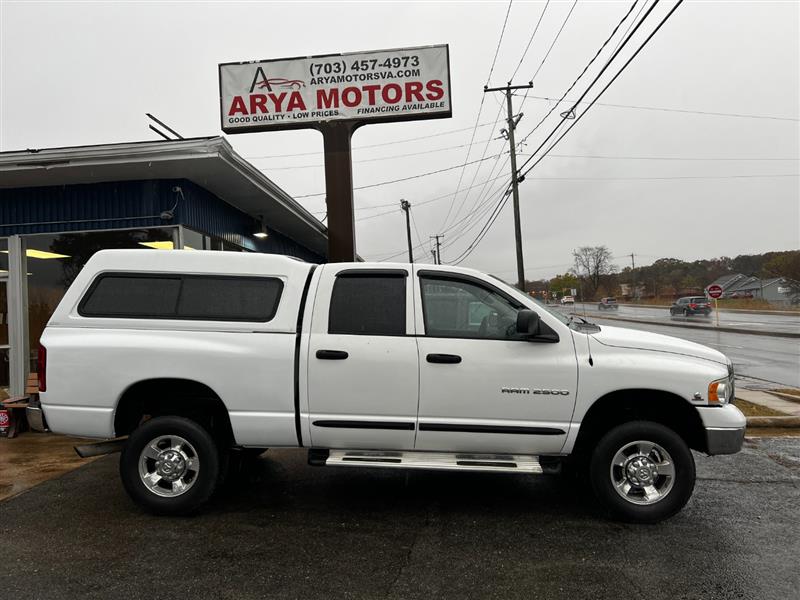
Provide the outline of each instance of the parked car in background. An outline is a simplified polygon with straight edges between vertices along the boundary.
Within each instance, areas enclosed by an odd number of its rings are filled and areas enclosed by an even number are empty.
[[[598,306],[598,310],[618,310],[619,306],[615,297],[604,297],[599,301]]]
[[[570,304],[574,304],[575,300],[573,296],[563,296],[561,300],[561,304],[563,305]]]
[[[704,297],[686,297],[678,299],[670,308],[670,315],[673,316],[679,315],[690,316],[698,315],[709,316],[712,310],[709,300]]]

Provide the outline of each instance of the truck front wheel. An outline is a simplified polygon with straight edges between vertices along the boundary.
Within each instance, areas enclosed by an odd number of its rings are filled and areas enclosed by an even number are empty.
[[[617,426],[605,434],[595,448],[590,461],[590,478],[595,494],[600,502],[613,517],[625,521],[643,523],[654,523],[670,517],[682,509],[692,494],[695,481],[695,464],[690,450],[682,438],[672,430],[658,423],[646,421],[634,421]]]
[[[191,513],[208,499],[216,488],[219,472],[219,453],[212,437],[202,426],[187,418],[175,416],[155,417],[144,423],[131,434],[123,450],[120,461],[120,475],[126,491],[135,502],[150,512],[157,514],[175,515]]]

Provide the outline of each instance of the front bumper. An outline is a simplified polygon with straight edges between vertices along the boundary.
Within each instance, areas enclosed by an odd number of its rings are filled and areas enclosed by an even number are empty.
[[[745,428],[736,429],[722,428],[706,428],[706,432],[707,454],[712,455],[731,454],[738,453],[741,449],[743,444],[745,433]]]
[[[745,433],[746,419],[739,409],[733,405],[727,404],[722,406],[713,406],[697,407],[706,433],[706,450],[709,455],[730,454],[739,452],[742,447]]]

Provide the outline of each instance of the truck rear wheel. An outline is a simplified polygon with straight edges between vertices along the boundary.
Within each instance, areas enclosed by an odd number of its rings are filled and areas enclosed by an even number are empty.
[[[695,481],[695,464],[690,450],[682,438],[672,430],[660,424],[647,421],[634,421],[617,426],[606,433],[595,448],[590,461],[590,479],[596,496],[606,510],[614,517],[620,520],[641,523],[654,523],[670,517],[680,511],[691,496]]]
[[[130,497],[143,508],[155,514],[175,515],[191,513],[209,499],[216,486],[219,473],[219,454],[215,443],[209,432],[192,420],[176,416],[163,416],[148,420],[131,434],[122,452],[120,463],[120,473],[123,484]]]

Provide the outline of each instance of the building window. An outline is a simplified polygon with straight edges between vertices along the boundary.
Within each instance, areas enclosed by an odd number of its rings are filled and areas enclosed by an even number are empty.
[[[397,275],[371,275],[367,276],[358,274],[354,276],[340,275],[336,278],[332,293],[329,316],[329,334],[379,335],[400,336],[406,334],[406,275],[398,273]]]
[[[218,237],[200,233],[191,229],[184,227],[183,231],[184,249],[203,250],[230,251],[235,251],[240,252],[246,250],[240,246],[222,239]]]
[[[99,250],[117,248],[137,248],[147,252],[153,248],[172,248],[174,227],[122,230],[114,230],[25,236],[27,250],[29,343],[31,355],[31,372],[37,372],[36,354],[40,337],[47,322],[66,291],[88,260]]]

